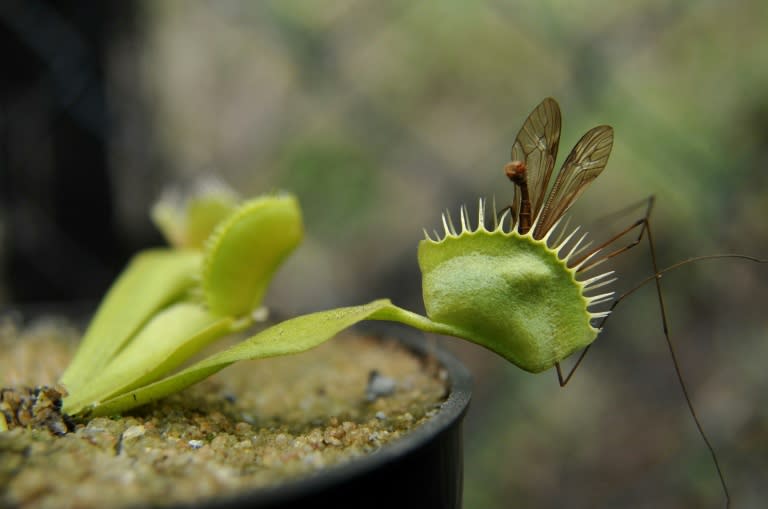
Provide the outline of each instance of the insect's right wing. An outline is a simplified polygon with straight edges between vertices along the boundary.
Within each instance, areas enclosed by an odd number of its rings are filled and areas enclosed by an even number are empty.
[[[511,151],[511,161],[520,161],[524,163],[527,169],[526,174],[533,218],[536,218],[542,205],[557,154],[561,129],[561,115],[558,103],[553,98],[546,98],[531,112],[518,133]],[[519,213],[519,193],[515,191],[515,197],[512,208],[514,214]]]
[[[542,211],[542,215],[534,233],[535,238],[542,238],[565,213],[584,190],[605,168],[613,145],[613,127],[604,125],[593,128],[580,139],[567,158],[558,174]]]

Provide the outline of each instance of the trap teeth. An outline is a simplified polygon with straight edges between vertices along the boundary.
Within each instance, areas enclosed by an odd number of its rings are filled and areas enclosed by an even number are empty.
[[[570,260],[571,258],[574,254],[579,248],[581,244],[585,239],[587,237],[587,233],[584,233],[574,244],[566,256],[563,257],[564,260]],[[577,228],[574,232],[578,231],[578,226]]]
[[[607,286],[611,284],[612,284],[618,280],[618,278],[614,277],[591,285],[588,287],[584,287],[584,291],[590,291]]]
[[[468,225],[469,223],[467,210],[465,205],[460,208],[460,218],[462,234],[469,231]]]
[[[616,271],[607,271],[609,272],[602,273],[596,276],[590,278],[586,280],[582,281],[585,290],[593,289],[608,283],[616,280],[616,278],[598,284],[598,282],[614,274]]]
[[[601,294],[587,298],[588,302],[587,306],[589,307],[605,303],[613,300],[615,292],[609,292],[607,293]]]
[[[581,226],[577,226],[574,230],[564,238],[561,242],[552,249],[558,252],[563,249],[563,248],[576,234],[579,230]],[[566,259],[567,261],[568,256],[560,256],[561,259]]]
[[[499,232],[509,234],[516,232],[516,223],[509,208],[505,208],[501,214],[496,213],[495,198],[491,204],[491,218],[487,218],[489,204],[487,199],[479,198],[477,208],[477,222],[473,224],[469,209],[465,204],[458,208],[458,222],[454,224],[452,212],[446,209],[441,213],[442,233],[432,230],[432,234],[424,230],[425,239],[435,242],[439,242],[449,237],[457,238],[464,234],[484,231],[490,233]],[[547,245],[553,244],[552,250],[558,253],[559,259],[569,262],[589,246],[592,242],[585,242],[588,234],[584,233],[574,241],[577,233],[582,229],[579,225],[566,235],[568,219],[564,223],[561,218],[538,240]],[[600,252],[596,251],[583,259],[573,268],[577,272],[594,256]],[[535,222],[529,231],[521,236],[534,236]],[[557,238],[553,241],[553,235],[557,230]],[[568,253],[560,253],[567,248]],[[565,224],[561,229],[561,224]]]
[[[445,233],[445,236],[451,236],[453,231],[452,226],[452,224],[450,228],[448,222],[450,217],[448,214],[444,213],[443,215],[442,213],[442,221]]]
[[[590,270],[595,267],[604,262],[608,258],[603,258],[598,261],[588,265],[586,264],[602,251],[598,249],[591,253],[585,257],[576,265],[572,267],[572,270],[577,273],[582,272],[580,271]]]
[[[498,220],[498,223],[494,231],[503,232],[504,230],[504,223],[509,217],[510,221],[510,227],[509,225],[510,231],[513,227],[512,223],[510,213],[511,215],[510,209],[506,209]]]
[[[485,202],[481,197],[478,204],[478,230],[482,229],[485,230]]]
[[[449,210],[447,209],[443,212],[442,216],[444,223],[444,227],[447,220],[447,224],[448,230],[447,228],[446,233],[454,236],[458,235]]]
[[[558,229],[560,225],[563,220],[563,216],[555,222],[555,223],[545,234],[542,239],[547,245],[551,245],[549,243],[550,239],[554,232]],[[559,231],[558,237],[554,244],[557,245],[561,245],[562,237],[563,233],[567,228],[570,222],[570,216],[566,218],[565,223],[562,230]]]
[[[494,225],[493,230],[489,230],[486,226],[485,218],[486,208],[486,200],[480,199],[478,205],[478,214],[477,227],[473,228],[470,218],[469,209],[465,206],[460,207],[459,212],[459,229],[453,222],[452,216],[449,210],[445,210],[441,215],[441,220],[443,228],[443,235],[433,229],[434,238],[424,228],[425,239],[435,242],[439,242],[449,237],[457,238],[463,234],[468,233],[474,233],[481,230],[489,232],[496,231],[502,231],[502,226],[503,222],[506,217],[506,211],[499,219],[494,215],[493,223]]]

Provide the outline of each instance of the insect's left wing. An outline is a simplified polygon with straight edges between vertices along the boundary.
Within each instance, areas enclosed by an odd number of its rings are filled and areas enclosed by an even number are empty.
[[[542,211],[534,233],[535,238],[542,238],[565,213],[584,190],[605,168],[613,145],[613,127],[603,125],[593,128],[582,137],[571,152],[560,170]]]
[[[527,172],[527,180],[533,216],[535,218],[543,202],[546,191],[555,161],[560,137],[561,125],[561,115],[558,103],[553,98],[546,98],[531,112],[518,133],[511,151],[511,160],[525,163]],[[515,198],[513,206],[513,213],[519,213],[519,193],[515,191]]]

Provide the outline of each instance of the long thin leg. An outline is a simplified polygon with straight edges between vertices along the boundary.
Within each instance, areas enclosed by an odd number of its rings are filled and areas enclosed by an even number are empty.
[[[637,237],[627,244],[609,253],[602,256],[597,260],[579,269],[579,272],[586,272],[596,265],[608,259],[612,258],[637,246],[641,242],[644,235],[648,228],[650,217],[656,198],[652,195],[646,199],[646,209],[643,217],[639,219],[626,228],[583,255],[579,259],[572,263],[574,267],[589,257],[620,239],[637,228],[641,227]],[[564,378],[561,367],[559,362],[555,363],[559,384],[562,388],[568,383],[588,352],[591,345],[588,345],[580,354],[576,361]],[[627,295],[623,295],[614,300],[607,315],[603,317],[597,328],[602,329],[615,308]]]
[[[612,316],[615,308],[628,297],[647,284],[660,278],[664,273],[671,271],[691,263],[710,260],[733,259],[739,259],[764,264],[768,263],[768,259],[762,259],[746,255],[734,254],[716,254],[693,257],[680,261],[651,275],[639,282],[639,283],[616,298],[609,309],[609,314],[602,318],[597,329],[603,329],[608,319]],[[559,362],[555,364],[556,369],[560,386],[564,387],[570,380],[579,365],[580,365],[591,345],[586,346],[582,351],[574,364],[571,368],[567,376],[563,376],[561,367]]]
[[[642,225],[638,238],[634,242],[607,255],[603,259],[615,256],[639,244],[644,233],[648,241],[648,245],[650,250],[653,275],[645,280],[639,285],[619,296],[612,304],[609,314],[604,317],[599,325],[601,330],[618,304],[645,284],[653,280],[655,284],[664,337],[671,357],[677,379],[683,393],[684,398],[698,431],[710,454],[722,487],[725,498],[725,507],[730,508],[730,496],[726,482],[715,451],[701,424],[694,407],[684,380],[673,343],[670,336],[667,315],[661,285],[662,274],[683,264],[712,257],[701,257],[685,261],[663,270],[659,271],[650,223],[650,213],[654,200],[651,198],[644,218],[611,239],[601,247],[598,250],[617,240],[637,226]],[[589,349],[589,344],[582,352],[568,374],[564,377],[559,363],[555,364],[558,380],[561,388],[567,384],[582,361]],[[746,258],[762,263],[766,261],[747,257],[724,255],[730,257]]]
[[[641,227],[639,232],[636,238],[628,244],[600,257],[598,260],[579,269],[580,272],[585,272],[592,268],[596,265],[627,251],[638,245],[642,241],[656,198],[652,195],[646,199],[646,210],[644,216],[613,236],[569,264],[572,266],[577,266],[584,260],[607,247],[637,228]]]
[[[650,250],[655,283],[656,288],[664,335],[674,367],[677,378],[689,410],[701,437],[710,453],[720,481],[725,497],[725,508],[730,507],[730,497],[727,485],[715,451],[708,438],[702,426],[694,408],[681,372],[674,347],[670,337],[667,316],[661,286],[661,276],[658,266],[655,253],[655,248],[651,231],[650,224],[647,220],[645,227]]]

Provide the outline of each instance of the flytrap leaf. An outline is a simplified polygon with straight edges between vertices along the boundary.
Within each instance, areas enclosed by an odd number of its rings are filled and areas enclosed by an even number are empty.
[[[268,284],[280,264],[300,242],[302,235],[301,213],[296,199],[288,195],[270,195],[244,202],[218,224],[207,237],[204,254],[196,249],[152,250],[138,255],[114,285],[100,307],[72,363],[61,380],[70,393],[64,400],[64,410],[72,414],[83,413],[101,401],[119,396],[132,389],[153,383],[172,372],[205,346],[227,334],[244,328],[253,323],[252,312],[260,306]],[[208,222],[217,213],[205,214]],[[197,199],[197,205],[205,206],[205,200]]]
[[[280,264],[298,246],[303,234],[300,208],[296,198],[290,195],[259,197],[245,203],[236,212],[220,223],[207,241],[203,263],[202,284],[207,305],[212,312],[221,316],[239,316],[251,312],[260,305],[268,284]]]
[[[64,409],[67,413],[76,414],[86,407],[154,381],[177,368],[190,357],[215,340],[229,332],[233,319],[214,316],[198,304],[187,302],[178,302],[156,314],[151,320],[109,364],[82,389],[65,399]]]
[[[136,255],[105,296],[89,326],[74,357],[60,380],[72,394],[90,382],[131,339],[134,334],[160,309],[183,296],[195,283],[194,278],[199,272],[201,257],[200,252],[163,249],[152,249]]]

